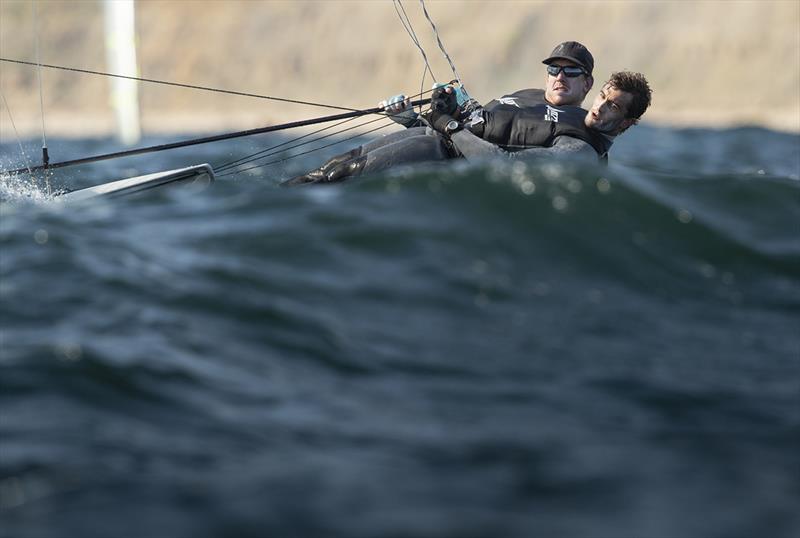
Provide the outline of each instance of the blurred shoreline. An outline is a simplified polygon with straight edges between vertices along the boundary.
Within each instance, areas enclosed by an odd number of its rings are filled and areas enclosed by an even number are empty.
[[[543,86],[544,74],[541,61],[558,42],[574,38],[586,44],[595,55],[595,85],[583,104],[587,107],[611,71],[626,69],[644,72],[654,89],[653,104],[641,121],[656,126],[725,128],[752,125],[785,132],[800,132],[800,2],[609,2],[599,1],[552,3],[518,1],[477,2],[445,0],[426,4],[469,92],[482,103],[522,88]],[[148,78],[359,108],[372,107],[390,94],[419,92],[423,62],[401,25],[390,2],[351,1],[242,1],[150,0],[136,2],[136,26],[139,75]],[[322,116],[332,112],[325,109],[142,83],[138,91],[144,134],[224,132]],[[65,2],[45,0],[38,2],[41,62],[106,72],[102,1]],[[46,69],[43,73],[45,121],[48,134],[64,137],[101,136],[114,131],[107,78]],[[0,62],[0,84],[21,137],[39,137],[41,126],[36,68]],[[3,57],[31,61],[34,57],[34,28],[30,1],[4,0],[0,4],[0,47]],[[453,77],[417,4],[407,10],[438,79]],[[7,141],[16,138],[5,110],[0,115],[0,139]]]

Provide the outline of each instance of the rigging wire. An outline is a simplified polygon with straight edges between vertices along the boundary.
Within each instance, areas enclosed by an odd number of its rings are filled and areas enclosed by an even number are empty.
[[[393,123],[387,123],[373,129],[363,132],[344,139],[335,141],[331,143],[303,152],[289,156],[285,158],[272,161],[248,168],[231,171],[218,175],[218,177],[224,177],[254,169],[268,166],[273,164],[277,164],[288,160],[336,145],[365,135],[393,125]]]
[[[0,62],[13,63],[23,65],[34,66],[101,76],[111,77],[150,83],[226,94],[270,100],[282,102],[349,111],[357,111],[358,109],[314,102],[258,94],[190,84],[173,82],[147,78],[130,76],[78,68],[48,64],[37,63],[21,60],[0,57]]]
[[[432,70],[428,61],[427,55],[421,45],[414,29],[401,0],[393,0],[393,5],[402,25],[411,38],[413,42],[421,53],[425,65],[423,71],[420,87],[420,93],[417,95],[422,95],[424,92],[424,87],[426,72],[430,74],[435,84],[436,81],[436,77]],[[419,108],[419,114],[423,113],[421,104]],[[402,9],[402,16],[400,12]]]
[[[40,59],[39,32],[38,17],[37,1],[33,0],[32,5],[34,22],[34,40],[36,60],[40,107],[42,138],[43,149],[47,147],[46,134],[44,116],[43,96],[42,77],[42,73]]]
[[[25,171],[26,169],[29,175],[33,176],[30,162],[22,144],[22,142],[18,132],[9,106],[4,93],[0,91],[0,96],[2,99],[4,104],[12,126],[14,133],[20,149],[20,151],[23,157],[23,161],[26,166],[27,167],[21,170]]]
[[[273,150],[286,146],[324,131],[338,127],[357,118],[357,116],[317,130],[245,156],[236,160],[214,167],[214,171],[224,171],[230,168],[256,161],[262,158],[275,153]],[[321,136],[283,150],[290,149],[330,137],[377,121],[382,118],[378,118],[358,125],[354,127],[346,128],[333,133]],[[414,99],[432,91],[428,90],[415,95],[410,96],[410,99]],[[395,115],[383,112],[380,117],[391,117]]]
[[[224,172],[245,164],[249,164],[277,154],[341,134],[382,120],[385,117],[380,117],[375,119],[327,134],[310,140],[286,147],[284,147],[303,138],[301,137],[270,147],[252,156],[241,159],[242,162],[234,166],[225,166],[218,169],[215,168],[215,172]],[[243,169],[234,170],[235,173],[272,164],[272,162]],[[338,123],[331,128],[353,120],[351,119]],[[298,155],[291,155],[282,160],[287,160]],[[344,141],[336,141],[337,144]],[[319,129],[316,133],[324,129]],[[277,163],[283,161],[273,161]],[[392,124],[386,124],[387,127]],[[302,152],[300,155],[306,154]],[[284,149],[277,149],[282,147]],[[315,133],[311,133],[307,136]],[[362,136],[361,134],[356,136]]]
[[[37,69],[38,86],[39,92],[40,111],[42,138],[42,161],[45,168],[44,176],[48,197],[52,194],[50,182],[46,169],[49,164],[49,156],[46,137],[45,122],[45,115],[43,101],[42,72],[40,60],[39,32],[37,0],[33,0],[32,4],[34,27],[34,40]]]
[[[430,24],[432,28],[437,41],[438,45],[448,62],[455,78],[458,82],[465,94],[469,99],[469,96],[465,89],[462,81],[451,58],[445,49],[440,37],[437,29],[426,8],[424,0],[420,0],[424,15]]]
[[[393,0],[393,5],[401,23],[413,42],[420,52],[423,58],[425,65],[425,69],[435,81],[436,77],[431,68],[426,54],[420,43],[418,38],[413,28],[410,20],[405,10],[401,0]],[[425,70],[423,73],[423,78],[424,76]]]
[[[247,164],[256,160],[261,156],[278,148],[285,146],[327,130],[334,128],[355,120],[357,118],[350,118],[337,123],[321,128],[301,136],[281,143],[248,155],[233,161],[228,162],[218,166],[213,167],[215,171],[224,171],[230,168],[234,168],[243,164]],[[309,143],[319,139],[313,139],[305,143]],[[323,138],[331,135],[324,135]],[[337,132],[332,134],[339,134]]]

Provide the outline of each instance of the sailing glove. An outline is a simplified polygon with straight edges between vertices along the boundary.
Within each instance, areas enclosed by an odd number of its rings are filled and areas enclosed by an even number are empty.
[[[451,115],[458,109],[458,103],[456,93],[451,86],[444,86],[442,87],[437,87],[433,92],[431,98],[431,110],[442,114]]]
[[[378,106],[384,109],[392,120],[405,127],[410,127],[416,123],[418,119],[418,113],[414,111],[410,104],[410,100],[403,94],[398,94],[380,102]]]
[[[435,83],[432,87],[433,90],[449,86],[452,87],[455,92],[456,97],[457,101],[459,107],[461,107],[471,99],[467,94],[462,84],[458,84],[456,79],[447,84],[441,83]]]

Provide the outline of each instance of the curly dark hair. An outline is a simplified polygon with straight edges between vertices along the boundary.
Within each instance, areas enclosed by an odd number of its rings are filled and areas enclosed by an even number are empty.
[[[651,99],[652,91],[645,77],[641,73],[626,71],[614,72],[606,83],[617,89],[632,94],[633,98],[626,117],[637,119],[642,116],[651,103]]]

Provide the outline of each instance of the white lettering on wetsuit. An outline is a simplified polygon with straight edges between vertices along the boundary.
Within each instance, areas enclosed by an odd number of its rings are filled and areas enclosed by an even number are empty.
[[[558,122],[559,113],[565,111],[554,108],[549,105],[546,105],[546,109],[544,117],[546,121]]]
[[[496,100],[501,104],[514,106],[518,108],[521,108],[517,102],[517,97],[512,97],[504,96]]]

